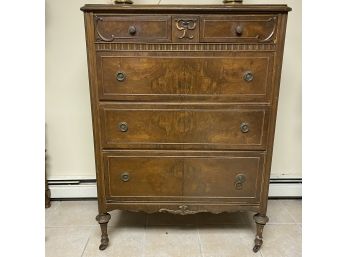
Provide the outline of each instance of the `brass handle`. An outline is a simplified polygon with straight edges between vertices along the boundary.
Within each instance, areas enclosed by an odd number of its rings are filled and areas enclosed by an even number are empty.
[[[130,176],[128,172],[123,172],[121,175],[121,180],[124,182],[128,182],[130,180]]]
[[[251,82],[253,80],[254,76],[252,72],[250,71],[248,71],[244,73],[243,78],[246,82]]]
[[[128,30],[129,34],[133,36],[136,34],[137,30],[135,26],[130,26]]]
[[[117,72],[115,76],[116,76],[116,78],[119,82],[123,82],[126,78],[126,74],[124,72],[120,71],[118,72]]]
[[[125,122],[120,122],[118,125],[120,131],[123,132],[127,132],[128,130],[128,124]]]
[[[235,32],[237,36],[241,36],[243,33],[243,27],[239,25],[235,28]]]
[[[242,124],[241,122],[240,128],[241,132],[246,133],[249,131],[249,124],[244,122]]]
[[[235,187],[237,190],[241,190],[243,188],[243,184],[246,180],[246,176],[243,174],[238,174],[235,178]]]

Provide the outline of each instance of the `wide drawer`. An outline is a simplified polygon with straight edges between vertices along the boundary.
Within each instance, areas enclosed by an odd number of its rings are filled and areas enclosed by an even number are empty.
[[[276,39],[277,17],[272,15],[236,15],[230,16],[210,15],[201,17],[201,21],[200,42],[222,42],[245,43],[275,43]]]
[[[102,148],[136,148],[185,149],[265,149],[267,137],[269,116],[269,108],[264,106],[214,105],[189,105],[167,104],[125,104],[104,104],[100,106],[101,130],[102,144]]]
[[[197,202],[236,202],[257,203],[260,197],[264,166],[264,152],[227,152],[221,151],[217,152],[163,151],[115,151],[103,153],[105,175],[105,189],[107,200],[128,201],[180,201],[184,203]]]
[[[134,42],[138,41],[149,42],[171,42],[171,16],[136,16],[120,15],[116,16],[108,15],[95,15],[95,37],[97,42]]]
[[[102,100],[127,100],[136,99],[140,100],[159,99],[194,99],[201,100],[210,98],[215,99],[219,98],[226,101],[232,100],[245,101],[255,100],[260,101],[266,101],[270,99],[271,92],[272,78],[273,53],[267,53],[265,52],[252,54],[248,53],[240,53],[230,57],[222,56],[207,56],[201,57],[173,56],[129,57],[125,56],[121,57],[104,55],[98,58],[99,98]]]

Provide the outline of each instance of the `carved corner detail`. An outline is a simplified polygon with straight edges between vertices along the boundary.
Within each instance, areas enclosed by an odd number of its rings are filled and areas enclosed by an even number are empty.
[[[273,36],[275,35],[277,22],[277,17],[273,17],[269,18],[266,22],[273,22],[273,28],[270,34],[265,38],[261,38],[260,34],[259,36],[258,34],[256,37],[258,41],[258,42],[263,43],[272,41]],[[274,40],[274,43],[276,43],[276,40]]]
[[[112,34],[110,38],[108,38],[102,35],[100,31],[99,30],[99,23],[103,21],[103,18],[98,16],[95,16],[95,30],[97,34],[97,39],[101,40],[99,41],[112,42],[116,37],[116,36]]]

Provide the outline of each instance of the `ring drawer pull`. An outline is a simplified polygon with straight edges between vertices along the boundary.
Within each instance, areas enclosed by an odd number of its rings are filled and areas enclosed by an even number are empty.
[[[123,82],[126,78],[126,74],[124,72],[120,71],[118,72],[117,72],[115,76],[116,76],[116,78],[119,82]]]
[[[243,185],[246,180],[246,176],[243,174],[238,174],[235,178],[235,187],[238,191],[239,190],[243,189]]]
[[[235,28],[235,32],[237,36],[241,36],[243,33],[243,27],[239,25]]]
[[[249,124],[244,122],[242,124],[241,122],[240,128],[241,132],[246,133],[249,131]]]
[[[248,71],[244,73],[243,79],[247,82],[251,82],[252,81],[254,77],[252,72],[250,71]]]
[[[127,132],[128,130],[128,124],[125,122],[120,122],[118,125],[120,131],[123,132]]]
[[[121,175],[121,180],[124,182],[128,182],[130,180],[130,176],[128,172],[123,172]]]
[[[128,30],[129,34],[133,36],[136,34],[137,30],[135,26],[130,26]]]

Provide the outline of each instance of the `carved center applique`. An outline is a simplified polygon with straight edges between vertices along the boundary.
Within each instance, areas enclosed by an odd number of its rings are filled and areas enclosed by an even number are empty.
[[[182,31],[182,35],[177,38],[182,39],[186,38],[188,39],[192,39],[195,37],[192,35],[190,35],[189,30],[193,30],[196,28],[197,24],[197,20],[195,19],[187,19],[189,20],[183,19],[176,19],[176,28],[180,31]]]

